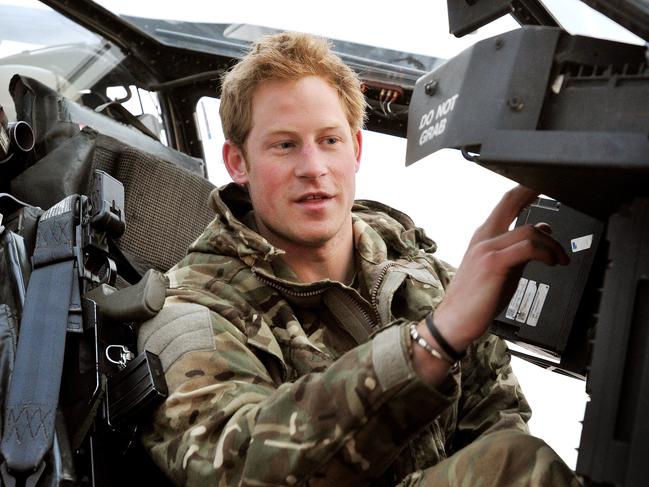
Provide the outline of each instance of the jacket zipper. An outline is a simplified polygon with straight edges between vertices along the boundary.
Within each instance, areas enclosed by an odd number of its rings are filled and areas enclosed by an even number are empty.
[[[382,282],[389,268],[396,264],[390,261],[389,263],[384,265],[370,292],[370,308],[375,316],[370,316],[366,309],[351,296],[350,297],[346,291],[341,294],[358,309],[370,325],[372,329],[381,324],[380,314],[378,308],[378,292]],[[316,289],[308,291],[297,291],[274,281],[256,272],[253,267],[252,272],[260,281],[281,292],[296,297],[312,297],[321,294],[325,291],[327,286],[322,286]]]
[[[321,294],[326,290],[326,286],[321,286],[316,289],[308,291],[296,291],[284,285],[278,283],[268,278],[257,273],[253,267],[252,271],[256,278],[271,287],[283,293],[290,295],[294,297],[312,297]]]
[[[374,317],[370,315],[366,309],[366,307],[362,306],[354,297],[344,290],[340,290],[342,291],[341,295],[356,308],[359,310],[365,321],[369,326],[369,330],[374,330],[378,324],[380,326],[380,320],[374,320]]]
[[[282,294],[289,295],[293,297],[312,297],[324,293],[329,286],[324,285],[309,291],[297,291],[274,281],[264,276],[260,275],[252,269],[253,274],[262,282],[277,290]],[[365,309],[351,296],[344,290],[340,288],[340,292],[336,294],[351,303],[353,307],[359,310],[365,322],[363,326],[369,334],[374,327],[375,322]],[[332,312],[332,316],[339,326],[357,340],[357,343],[361,343],[345,325],[341,323],[336,313]]]
[[[380,272],[379,276],[376,280],[370,291],[371,308],[375,314],[376,323],[381,324],[381,320],[380,313],[378,307],[378,293],[382,283],[387,273],[388,269],[396,265],[394,262],[389,262],[386,264],[384,264]]]

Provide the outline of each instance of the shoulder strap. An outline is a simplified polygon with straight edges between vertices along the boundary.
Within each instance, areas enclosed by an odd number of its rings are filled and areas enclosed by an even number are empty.
[[[78,212],[79,196],[73,194],[44,213],[39,221],[33,261],[34,269],[29,280],[21,323],[14,369],[5,405],[4,432],[0,447],[4,462],[0,468],[5,486],[15,485],[17,478],[24,478],[26,486],[35,485],[44,467],[44,457],[52,444],[63,363],[66,331],[71,302],[78,302],[79,287],[74,285],[76,277],[75,266],[74,236]]]

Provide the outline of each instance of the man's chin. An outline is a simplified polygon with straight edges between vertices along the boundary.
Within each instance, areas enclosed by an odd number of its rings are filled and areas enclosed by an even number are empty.
[[[342,235],[348,231],[351,236],[351,216],[348,223],[342,222],[337,219],[331,218],[320,220],[311,219],[306,221],[298,215],[289,214],[285,220],[277,221],[269,221],[257,220],[258,232],[276,247],[285,250],[296,247],[313,248],[320,248],[340,239]],[[344,228],[348,224],[350,228]]]
[[[321,247],[329,241],[330,241],[332,237],[329,233],[313,232],[306,232],[299,234],[295,234],[286,239],[295,245],[299,245],[305,247],[312,248],[316,248]]]
[[[331,232],[323,232],[325,231],[316,232],[311,229],[301,232],[298,230],[293,229],[289,232],[285,232],[275,229],[271,235],[267,235],[266,238],[274,245],[280,248],[285,249],[293,246],[297,246],[316,249],[321,247],[331,240],[333,236]]]

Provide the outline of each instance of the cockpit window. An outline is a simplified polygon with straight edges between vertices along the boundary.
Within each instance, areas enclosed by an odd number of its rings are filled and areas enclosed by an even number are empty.
[[[351,2],[347,0],[332,0],[316,11],[311,2],[249,0],[233,2],[219,2],[217,7],[208,7],[202,0],[189,0],[181,2],[157,2],[154,9],[150,3],[115,0],[97,0],[98,3],[162,42],[171,45],[206,49],[212,51],[222,49],[224,54],[239,51],[261,36],[275,31],[290,30],[307,32],[332,39],[337,50],[345,53],[345,43],[361,44],[368,48],[354,54],[376,61],[420,67],[412,58],[404,61],[392,53],[411,53],[413,58],[448,59],[479,40],[519,27],[518,23],[508,15],[481,29],[476,33],[460,39],[454,38],[448,32],[446,1],[438,0],[423,2],[411,0],[394,5],[369,5],[365,2]],[[430,70],[427,60],[420,69]]]
[[[570,34],[583,35],[636,44],[645,44],[642,39],[601,13],[595,10],[582,1],[576,0],[540,0],[543,4],[553,15],[556,19]]]
[[[4,1],[0,5],[3,14],[0,18],[0,30],[2,34],[0,45],[0,103],[5,109],[12,120],[13,104],[9,98],[8,88],[11,78],[17,73],[34,79],[72,100],[86,99],[91,101],[97,97],[96,104],[108,101],[105,91],[97,91],[96,84],[119,65],[125,56],[116,46],[99,36],[83,28],[46,6],[34,0]]]
[[[104,38],[88,30],[52,9],[35,0],[0,0],[0,30],[2,37],[0,44],[0,102],[9,120],[16,120],[15,107],[9,91],[10,80],[17,74],[34,80],[66,98],[89,108],[103,113],[111,108],[106,105],[116,102],[140,120],[157,138],[166,144],[166,136],[161,117],[161,111],[156,93],[139,88],[138,70],[125,63],[126,56],[118,46]]]

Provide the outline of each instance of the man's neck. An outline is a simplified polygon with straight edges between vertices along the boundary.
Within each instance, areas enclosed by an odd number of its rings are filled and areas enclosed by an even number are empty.
[[[299,247],[287,249],[282,258],[302,282],[308,283],[328,279],[348,284],[352,282],[354,274],[354,259],[353,242],[350,238],[346,245],[332,245],[317,248]]]
[[[354,252],[353,233],[351,221],[345,231],[321,245],[303,245],[297,242],[287,240],[278,235],[271,232],[257,221],[257,231],[273,245],[285,251],[283,260],[303,283],[310,283],[325,279],[337,281],[347,284],[352,282],[355,270],[354,261]]]

